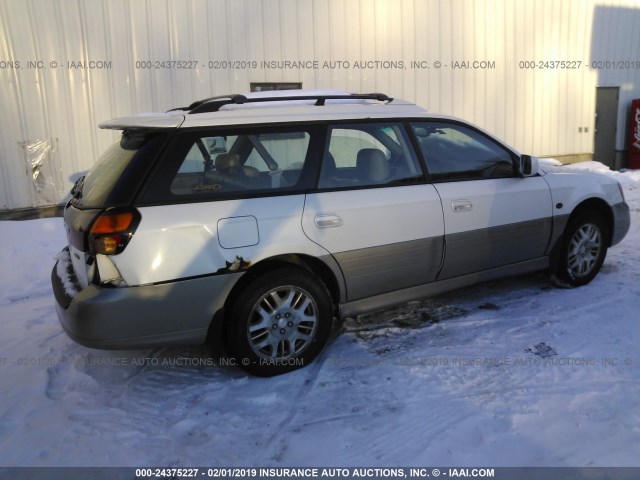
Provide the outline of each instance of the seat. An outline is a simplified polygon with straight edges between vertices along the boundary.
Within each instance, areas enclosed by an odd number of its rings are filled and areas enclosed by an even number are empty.
[[[389,166],[388,161],[384,153],[378,149],[370,148],[360,149],[357,155],[356,165],[358,172],[358,177],[363,184],[377,184],[386,183],[389,178]]]
[[[218,173],[222,175],[240,175],[244,173],[242,167],[240,163],[239,155],[235,154],[227,153],[222,153],[217,156],[215,160],[215,168]]]
[[[224,153],[218,155],[215,160],[215,172],[211,175],[207,174],[207,183],[214,183],[220,185],[220,188],[226,190],[232,190],[245,189],[249,188],[250,179],[245,175],[245,171],[243,167],[240,163],[240,158],[238,154]]]

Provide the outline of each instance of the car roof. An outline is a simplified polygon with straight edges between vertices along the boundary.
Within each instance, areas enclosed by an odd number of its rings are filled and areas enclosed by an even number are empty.
[[[159,129],[215,126],[333,120],[358,120],[370,118],[405,118],[424,117],[453,119],[445,116],[429,114],[425,109],[405,100],[390,98],[383,94],[352,94],[339,90],[291,90],[283,91],[255,92],[243,95],[226,95],[198,101],[187,107],[183,107],[162,113],[147,113],[133,116],[116,118],[102,123],[98,127],[109,129]]]

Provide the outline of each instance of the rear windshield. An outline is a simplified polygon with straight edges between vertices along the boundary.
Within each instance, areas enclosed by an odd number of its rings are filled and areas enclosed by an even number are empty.
[[[78,184],[74,188],[72,202],[75,206],[87,208],[100,208],[110,206],[114,203],[118,203],[118,199],[113,198],[119,183],[132,183],[122,181],[126,174],[134,164],[142,162],[152,162],[160,146],[166,137],[166,133],[135,133],[125,132],[120,139],[109,147],[101,156],[98,161]]]

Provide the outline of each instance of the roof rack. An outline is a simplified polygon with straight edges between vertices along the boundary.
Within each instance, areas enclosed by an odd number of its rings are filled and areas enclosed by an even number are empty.
[[[168,111],[184,110],[191,114],[219,111],[221,107],[231,104],[237,104],[270,102],[291,101],[316,100],[315,105],[324,107],[326,100],[373,100],[388,103],[394,99],[382,93],[368,93],[370,94],[326,95],[283,96],[279,97],[247,97],[240,94],[236,94],[212,97],[197,101],[186,107],[176,108]]]
[[[203,110],[206,111],[217,111],[222,106],[228,104],[244,104],[248,99],[244,95],[238,94],[230,94],[232,95],[227,95],[211,97],[194,102],[186,107],[180,107],[168,110],[168,112],[182,110],[190,113],[202,113],[197,111],[193,112],[193,111],[206,104],[210,105],[212,107],[217,106],[216,110]]]

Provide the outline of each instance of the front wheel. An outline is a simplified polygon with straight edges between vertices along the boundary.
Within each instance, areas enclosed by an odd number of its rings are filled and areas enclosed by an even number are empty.
[[[330,295],[322,281],[312,273],[292,268],[280,268],[258,277],[238,295],[231,306],[227,320],[227,348],[236,361],[236,364],[249,372],[261,376],[270,376],[288,372],[307,365],[319,354],[329,337],[333,315],[332,301]]]
[[[587,284],[597,275],[605,259],[608,247],[608,230],[607,223],[601,215],[594,212],[581,212],[569,221],[562,238],[554,272],[560,281],[572,286],[579,286]]]

